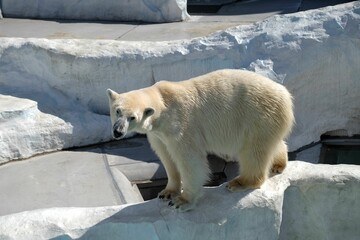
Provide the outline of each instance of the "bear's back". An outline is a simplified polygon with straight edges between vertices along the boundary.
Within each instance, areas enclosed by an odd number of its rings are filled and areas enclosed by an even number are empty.
[[[161,117],[162,129],[167,132],[168,136],[180,135],[189,137],[193,135],[198,136],[202,136],[203,142],[208,144],[208,147],[216,152],[222,153],[233,152],[232,146],[236,143],[240,144],[245,135],[251,134],[268,135],[272,135],[276,132],[280,132],[291,127],[293,121],[292,100],[291,96],[285,87],[273,81],[258,74],[252,72],[241,70],[220,70],[187,80],[178,82],[171,82],[163,81],[156,84],[155,86],[160,92],[166,108]],[[216,144],[220,142],[224,144],[218,145]],[[228,150],[226,146],[230,146]]]
[[[292,104],[292,100],[291,96],[285,87],[267,78],[256,73],[244,70],[228,69],[222,69],[224,70],[219,70],[187,80],[177,82],[161,81],[153,85],[158,88],[165,101],[179,101],[183,102],[188,101],[194,102],[194,104],[208,104],[220,102],[224,104],[228,103],[245,104],[252,108],[259,107],[259,110],[264,110],[262,108],[276,107],[276,105],[285,102]]]

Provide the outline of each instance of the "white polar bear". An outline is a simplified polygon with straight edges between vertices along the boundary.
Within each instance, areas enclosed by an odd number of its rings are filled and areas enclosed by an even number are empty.
[[[240,175],[227,184],[227,188],[231,191],[260,187],[266,179],[271,170],[281,173],[287,164],[287,146],[283,140],[290,132],[294,121],[292,97],[285,87],[267,78],[252,72],[241,70],[221,70],[180,82],[173,82],[161,81],[150,87],[125,93],[119,94],[109,89],[107,91],[109,98],[111,119],[113,126],[113,136],[118,139],[124,137],[127,133],[132,131],[146,134],[153,150],[157,153],[165,168],[168,176],[168,182],[166,188],[159,193],[159,198],[171,200],[169,204],[183,211],[192,209],[201,195],[202,186],[208,179],[210,173],[207,158],[208,153],[238,159],[240,167]]]

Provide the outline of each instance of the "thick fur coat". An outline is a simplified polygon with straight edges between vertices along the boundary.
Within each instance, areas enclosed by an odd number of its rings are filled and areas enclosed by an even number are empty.
[[[161,81],[150,87],[125,93],[119,94],[109,89],[108,93],[110,105],[110,111],[113,127],[113,134],[115,138],[123,138],[127,132],[146,133],[151,146],[162,162],[168,175],[168,183],[165,189],[159,193],[159,198],[171,200],[169,204],[183,211],[193,209],[201,195],[202,186],[208,179],[210,173],[206,156],[210,153],[239,160],[239,176],[228,182],[227,187],[230,191],[237,191],[243,189],[260,187],[267,178],[270,171],[282,172],[287,163],[287,147],[284,140],[290,132],[294,121],[292,98],[290,94],[284,86],[260,75],[249,71],[228,69],[213,72],[181,82],[173,82]]]

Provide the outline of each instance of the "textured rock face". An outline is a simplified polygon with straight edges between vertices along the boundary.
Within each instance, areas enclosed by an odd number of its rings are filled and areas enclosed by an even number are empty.
[[[88,0],[84,1],[80,0],[53,0],[49,1],[35,0],[2,0],[2,7],[4,16],[9,17],[34,18],[43,18],[91,20],[106,20],[129,21],[160,22],[169,22],[185,20],[188,16],[186,9],[186,0],[133,0],[129,1],[115,0]]]
[[[105,141],[110,139],[109,133],[111,128],[111,124],[108,117],[92,113],[79,105],[68,100],[60,94],[56,96],[56,91],[39,93],[34,91],[29,98],[37,100],[35,101],[24,98],[19,98],[0,94],[0,151],[1,149],[0,163],[13,159],[25,158],[37,154],[74,146],[88,145],[99,141]],[[98,126],[98,122],[103,123]]]
[[[360,167],[349,165],[317,165],[301,162],[290,162],[284,173],[270,178],[260,189],[236,193],[229,193],[224,186],[212,188],[206,188],[205,194],[194,211],[179,213],[169,208],[167,204],[157,199],[139,204],[125,205],[114,207],[90,208],[60,208],[39,210],[4,216],[0,217],[0,237],[7,239],[47,239],[57,237],[63,239],[159,239],[261,239],[267,240],[278,239],[357,239],[360,233],[358,226],[360,219],[360,208],[350,206],[360,206]]]
[[[0,94],[8,95],[35,100],[42,111],[60,117],[66,124],[71,123],[73,127],[72,135],[50,131],[53,136],[62,139],[57,146],[49,146],[48,150],[81,145],[91,142],[96,143],[110,138],[109,121],[103,114],[108,114],[108,102],[105,91],[108,87],[121,92],[149,86],[160,80],[182,80],[223,68],[245,68],[262,74],[285,85],[294,96],[296,124],[288,142],[290,152],[319,139],[326,132],[339,130],[346,135],[360,134],[360,111],[358,101],[360,97],[360,69],[356,63],[360,62],[360,14],[360,3],[357,1],[352,3],[316,10],[272,17],[253,25],[236,27],[205,37],[190,40],[166,42],[132,42],[77,40],[17,39],[0,38]],[[18,149],[27,148],[28,155],[18,155],[19,158],[31,155],[32,147],[38,144],[36,139],[42,136],[37,132],[33,132],[32,145],[17,145]],[[0,128],[1,136],[9,135],[8,128]],[[1,152],[8,151],[10,143],[4,142]],[[12,158],[0,156],[1,161],[7,161]],[[94,132],[91,138],[86,137],[89,132]],[[107,130],[97,137],[97,133]]]
[[[15,159],[23,157],[31,156],[34,154],[49,151],[49,149],[58,149],[64,142],[64,138],[58,136],[62,134],[71,136],[71,125],[66,123],[65,121],[52,115],[43,113],[38,110],[38,106],[36,102],[28,99],[22,99],[10,96],[0,95],[0,122],[1,126],[0,135],[0,142],[1,156],[0,163],[8,159]],[[26,146],[33,143],[37,143],[29,148],[20,146]],[[33,134],[35,131],[37,134]]]

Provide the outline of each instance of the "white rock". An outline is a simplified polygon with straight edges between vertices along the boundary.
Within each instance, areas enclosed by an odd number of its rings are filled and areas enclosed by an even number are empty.
[[[120,197],[121,201],[124,203],[134,203],[143,202],[144,200],[136,184],[132,184],[126,176],[117,168],[112,168],[111,171],[115,181],[119,187],[120,191],[119,192],[121,196]]]
[[[77,238],[84,239],[133,239],[202,239],[210,240],[227,239],[263,239],[267,240],[278,239],[357,239],[360,234],[358,224],[360,220],[360,208],[356,207],[360,205],[360,166],[344,165],[317,165],[301,162],[291,162],[283,174],[277,175],[269,179],[261,189],[236,193],[229,193],[224,186],[206,189],[204,197],[200,200],[198,206],[195,210],[184,213],[179,213],[168,207],[166,203],[156,199],[140,204],[132,204],[113,207],[89,208],[55,208],[25,212],[0,217],[0,238],[7,239],[43,239],[56,238],[73,239]]]
[[[68,100],[63,97],[54,95],[55,91],[50,95],[43,93],[36,93],[35,90],[32,94],[32,98],[39,99],[41,112],[39,109],[37,102],[27,99],[3,95],[0,94],[0,163],[15,159],[30,157],[32,155],[66,148],[78,145],[87,145],[100,140],[110,140],[109,132],[111,128],[109,120],[107,116],[103,116],[92,113]],[[72,110],[69,106],[73,106]]]
[[[31,100],[26,99],[22,99],[10,96],[0,95],[0,123],[4,123],[13,119],[13,118],[20,117],[30,117],[37,113],[37,103]]]
[[[98,20],[134,21],[155,22],[169,22],[185,20],[188,16],[186,9],[186,0],[133,0],[129,1],[109,0],[89,0],[83,1],[75,0],[55,0],[49,1],[29,0],[2,0],[2,9],[4,14],[8,17],[35,18],[47,18],[63,19]]]
[[[149,86],[162,79],[177,81],[223,68],[245,68],[258,72],[286,85],[293,94],[295,99],[296,125],[289,139],[289,150],[293,151],[312,142],[319,141],[321,135],[329,131],[340,130],[348,135],[360,134],[360,111],[359,107],[360,91],[360,68],[356,65],[360,60],[360,50],[359,46],[360,2],[356,1],[351,3],[293,14],[275,16],[253,25],[236,27],[205,37],[189,40],[165,42],[134,42],[83,40],[56,40],[0,38],[0,93],[36,100],[40,107],[45,104],[49,109],[53,108],[55,102],[63,104],[59,110],[71,120],[61,117],[66,122],[77,122],[71,141],[59,136],[69,147],[85,144],[81,139],[86,139],[82,134],[89,134],[89,129],[81,125],[86,123],[93,127],[105,128],[105,117],[97,115],[78,121],[78,116],[83,116],[82,111],[108,115],[108,102],[105,90],[109,88],[122,92]],[[110,137],[110,130],[106,138],[101,133],[97,139],[95,132],[90,139],[94,144]],[[49,102],[47,96],[51,96],[54,102]],[[34,139],[40,136],[34,133]],[[1,151],[7,151],[6,145]],[[61,143],[58,148],[65,147]],[[68,111],[72,111],[69,117]]]

